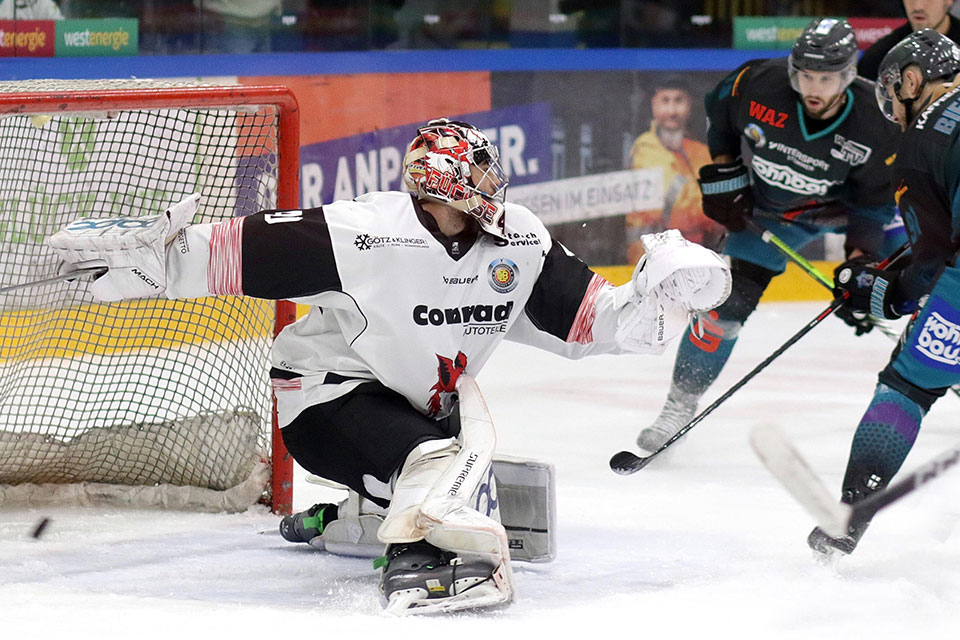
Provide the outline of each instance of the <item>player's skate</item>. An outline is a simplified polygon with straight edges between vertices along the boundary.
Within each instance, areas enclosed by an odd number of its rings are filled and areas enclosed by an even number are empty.
[[[371,503],[361,498],[356,492],[350,491],[347,499],[337,505],[326,503],[317,504],[305,511],[284,517],[279,526],[282,537],[291,542],[305,542],[316,548],[340,555],[368,557],[378,557],[383,553],[384,545],[377,538],[377,532],[384,519],[381,515],[369,512],[377,508]]]
[[[637,439],[637,445],[649,455],[656,451],[682,428],[687,425],[694,416],[697,408],[698,396],[681,391],[673,384],[660,414],[652,424],[641,431]]]
[[[387,612],[395,614],[414,612],[426,613],[485,607],[506,602],[497,582],[501,577],[496,575],[497,569],[491,562],[478,558],[469,559],[452,552],[442,550],[424,541],[410,543],[393,544],[388,549],[381,579],[380,588],[386,603]]]

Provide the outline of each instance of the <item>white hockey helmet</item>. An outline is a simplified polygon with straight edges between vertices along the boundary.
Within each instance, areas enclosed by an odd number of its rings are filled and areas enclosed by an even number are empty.
[[[447,204],[476,219],[484,231],[501,238],[505,238],[504,223],[504,197],[508,181],[500,165],[498,148],[475,126],[462,122],[436,118],[419,129],[417,135],[409,145],[403,161],[403,178],[407,187],[421,198]]]

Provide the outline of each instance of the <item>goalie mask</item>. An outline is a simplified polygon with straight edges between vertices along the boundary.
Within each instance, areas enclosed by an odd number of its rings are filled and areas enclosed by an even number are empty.
[[[500,165],[498,149],[478,128],[466,123],[439,118],[420,128],[409,146],[403,162],[404,170],[403,175],[406,186],[421,198],[447,204],[477,220],[484,231],[504,239],[504,197],[508,181]]]

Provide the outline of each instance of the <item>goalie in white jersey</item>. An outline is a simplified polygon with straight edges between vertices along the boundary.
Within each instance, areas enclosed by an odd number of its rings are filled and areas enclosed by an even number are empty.
[[[199,195],[191,196],[157,217],[72,223],[49,240],[68,266],[104,265],[109,270],[90,286],[93,293],[106,301],[164,293],[169,299],[231,294],[294,301],[310,306],[309,314],[280,332],[273,349],[273,379],[283,440],[295,460],[309,472],[351,488],[351,499],[340,505],[320,505],[285,519],[280,528],[286,538],[341,552],[387,545],[380,586],[390,611],[445,610],[507,603],[513,596],[512,571],[491,468],[495,438],[485,405],[473,380],[504,337],[574,358],[597,353],[658,353],[687,326],[691,312],[707,311],[723,302],[730,291],[729,269],[715,253],[684,241],[676,230],[643,237],[646,252],[629,283],[615,288],[555,241],[528,208],[503,202],[507,180],[500,168],[498,150],[479,129],[462,122],[436,120],[419,129],[404,159],[404,181],[412,193],[378,192],[308,210],[268,211],[215,224],[187,225],[198,207]]]

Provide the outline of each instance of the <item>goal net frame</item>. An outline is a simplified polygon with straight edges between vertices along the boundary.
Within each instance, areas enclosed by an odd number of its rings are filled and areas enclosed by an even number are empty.
[[[285,86],[206,85],[160,81],[110,80],[89,81],[51,80],[22,82],[30,90],[33,82],[48,82],[56,88],[0,93],[0,119],[17,114],[43,118],[47,114],[98,114],[115,112],[173,110],[227,110],[242,113],[268,107],[276,110],[276,180],[274,209],[295,209],[299,207],[299,112],[295,95]],[[264,401],[273,406],[269,456],[270,480],[263,499],[276,514],[289,514],[292,507],[292,459],[283,445],[277,421],[275,401],[271,398]],[[272,336],[296,319],[296,305],[289,301],[276,301]],[[148,506],[184,506],[175,502],[171,505],[153,504]],[[97,88],[90,88],[82,82],[97,83]]]

